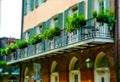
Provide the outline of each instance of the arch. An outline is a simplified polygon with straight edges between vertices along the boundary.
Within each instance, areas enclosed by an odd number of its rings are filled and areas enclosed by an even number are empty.
[[[27,66],[25,69],[25,71],[24,75],[27,76],[29,75],[29,70]]]
[[[53,61],[51,68],[51,73],[59,71],[58,70],[58,65],[56,61]]]
[[[78,58],[77,57],[73,57],[70,62],[69,67],[69,82],[73,82],[78,81],[76,82],[81,82],[80,68],[80,64]]]
[[[56,61],[53,61],[51,68],[51,82],[59,82],[59,78],[58,69],[58,65]]]
[[[100,52],[96,57],[94,67],[95,68],[94,71],[94,76],[95,82],[98,82],[98,80],[101,82],[102,81],[106,82],[110,82],[110,73],[109,66],[109,62],[108,58],[104,52]]]
[[[74,69],[74,65],[78,59],[79,58],[73,57],[71,61],[70,62],[69,67],[69,71],[73,69]]]
[[[94,68],[104,67],[108,67],[109,66],[109,62],[108,58],[104,52],[100,52],[96,57],[95,61]]]

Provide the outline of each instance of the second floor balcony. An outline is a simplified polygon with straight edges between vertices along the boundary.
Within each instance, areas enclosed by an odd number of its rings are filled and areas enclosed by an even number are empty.
[[[68,33],[67,34],[66,29],[62,29],[59,36],[56,37],[52,40],[42,40],[42,42],[32,45],[33,44],[29,44],[26,48],[22,49],[17,49],[17,51],[13,53],[12,53],[8,56],[7,57],[8,64],[11,64],[24,61],[33,59],[37,59],[38,57],[41,58],[49,57],[53,55],[62,54],[71,52],[84,49],[96,46],[107,43],[114,43],[113,34],[113,27],[110,27],[106,24],[101,24],[97,22],[94,22],[93,25],[89,26],[91,25],[87,25],[83,27],[82,27],[79,29],[70,33]]]

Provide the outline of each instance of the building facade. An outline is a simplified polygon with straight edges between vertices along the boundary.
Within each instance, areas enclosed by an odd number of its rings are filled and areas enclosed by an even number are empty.
[[[24,16],[22,38],[24,40],[30,40],[34,35],[41,34],[45,34],[46,30],[53,29],[56,25],[60,26],[60,34],[51,39],[43,39],[39,42],[34,44],[28,44],[28,46],[24,48],[20,49],[18,49],[16,55],[12,54],[8,56],[8,65],[17,64],[19,64],[20,70],[21,68],[20,78],[20,82],[116,82],[116,78],[114,64],[115,66],[114,58],[115,50],[114,42],[115,44],[114,37],[114,29],[114,25],[110,26],[108,24],[104,23],[99,23],[92,15],[92,14],[95,9],[98,13],[101,9],[110,9],[114,11],[114,1],[112,0],[53,0],[23,0],[24,6],[24,11],[23,9]],[[82,26],[77,30],[70,33],[66,32],[67,26],[67,19],[77,13],[81,13],[85,17],[86,21],[86,24]],[[53,35],[49,36],[50,37]]]
[[[1,75],[0,78],[0,82],[19,82],[19,69],[18,69],[14,66],[9,66],[7,67],[5,68],[7,69],[2,69]],[[15,42],[16,39],[14,38],[3,37],[1,38],[0,39],[0,48],[5,48],[6,46],[11,44]],[[6,60],[6,56],[5,55],[1,55],[1,52],[0,54],[0,61],[5,60]]]

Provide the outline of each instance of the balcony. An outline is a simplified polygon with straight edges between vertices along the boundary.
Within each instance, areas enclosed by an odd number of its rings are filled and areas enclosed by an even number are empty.
[[[112,27],[108,27],[108,25],[106,24],[101,24],[97,22],[92,19],[93,25],[90,26],[88,25],[85,26],[80,28],[80,29],[71,33],[67,33],[66,30],[67,29],[62,29],[61,32],[60,36],[57,37],[52,40],[44,40],[41,42],[37,44],[33,45],[28,45],[28,47],[23,49],[17,49],[17,51],[13,53],[8,56],[7,57],[8,65],[11,64],[12,64],[25,61],[31,60],[35,60],[39,58],[43,58],[50,57],[54,55],[62,54],[71,52],[84,49],[92,47],[102,45],[100,44],[110,43],[114,43],[113,36],[113,34]]]

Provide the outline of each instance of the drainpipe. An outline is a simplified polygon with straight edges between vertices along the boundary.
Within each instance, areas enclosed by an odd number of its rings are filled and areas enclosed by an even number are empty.
[[[120,82],[119,77],[119,57],[118,53],[119,55],[118,51],[118,47],[119,43],[118,45],[119,41],[119,17],[118,19],[119,15],[119,12],[118,14],[119,9],[118,4],[119,4],[119,0],[115,0],[114,2],[114,6],[115,10],[114,8],[115,12],[115,17],[117,21],[116,20],[115,27],[115,53],[114,57],[115,67],[115,74],[116,78],[115,76],[116,82]]]
[[[22,38],[23,29],[24,17],[24,0],[22,0],[22,11],[21,15],[22,13],[21,20],[21,40]]]
[[[24,0],[22,0],[22,11],[21,15],[22,13],[21,20],[21,38],[19,39],[22,39],[23,27],[24,14]],[[19,77],[19,82],[23,82],[21,81],[22,75],[22,65],[20,64],[19,63],[20,70],[19,74],[20,72]]]

